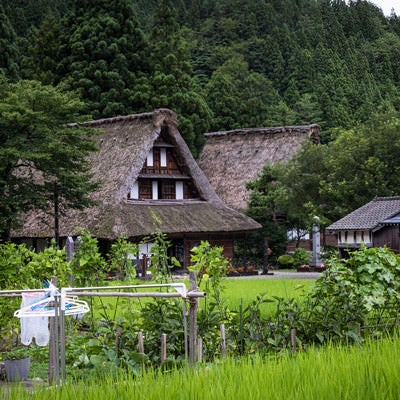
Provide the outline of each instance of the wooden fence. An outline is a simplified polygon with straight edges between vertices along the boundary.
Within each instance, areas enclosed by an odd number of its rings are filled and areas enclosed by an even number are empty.
[[[159,284],[130,285],[124,286],[106,286],[75,288],[62,288],[61,291],[54,295],[54,315],[49,318],[50,339],[49,346],[49,384],[60,384],[62,380],[66,378],[65,361],[65,327],[64,323],[65,315],[65,309],[63,309],[63,296],[106,297],[117,297],[140,298],[148,297],[153,298],[182,298],[184,306],[183,318],[185,341],[185,355],[188,359],[189,363],[194,364],[198,359],[198,350],[199,342],[197,336],[197,315],[199,298],[207,295],[203,292],[200,292],[197,287],[197,277],[195,272],[191,271],[189,276],[190,284],[188,291],[183,283]],[[43,288],[34,290],[4,290],[0,291],[0,297],[11,297],[22,296],[22,293],[31,292],[44,292]],[[166,348],[167,338],[164,333],[161,338],[161,360],[165,360],[167,356]],[[137,292],[136,289],[154,289],[156,288],[173,288],[174,292],[149,291],[143,292]],[[138,348],[139,352],[144,353],[143,333],[139,331],[138,336]],[[189,301],[189,333],[187,333],[186,312],[186,301]],[[56,278],[52,277],[52,284],[56,287]],[[125,292],[121,292],[117,290],[132,290]]]

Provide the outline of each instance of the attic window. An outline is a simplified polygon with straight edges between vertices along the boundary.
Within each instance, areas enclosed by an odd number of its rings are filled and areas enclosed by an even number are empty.
[[[160,151],[160,166],[163,167],[167,167],[167,155],[166,148],[161,148]]]
[[[147,156],[146,165],[149,167],[153,167],[154,165],[153,149],[151,149],[148,154]]]

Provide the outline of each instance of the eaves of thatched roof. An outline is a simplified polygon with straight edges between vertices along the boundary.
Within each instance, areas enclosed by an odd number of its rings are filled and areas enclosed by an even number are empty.
[[[139,203],[123,203],[116,205],[105,204],[82,211],[73,211],[60,219],[60,236],[74,236],[79,234],[81,228],[85,227],[96,237],[112,240],[122,236],[127,236],[133,238],[140,238],[160,230],[169,235],[178,235],[199,234],[212,235],[225,234],[234,235],[259,229],[260,225],[250,218],[236,211],[223,206],[219,206],[205,201],[188,201],[176,203],[151,204],[147,202]],[[23,237],[52,237],[54,233],[51,220],[43,219],[36,214],[26,221]]]
[[[302,126],[289,126],[265,128],[251,128],[209,133],[205,133],[206,143],[198,161],[200,167],[204,172],[217,194],[228,206],[238,210],[246,210],[249,197],[249,193],[245,187],[246,183],[257,178],[266,163],[284,162],[292,158],[304,141],[311,140],[315,142],[319,142],[319,125],[313,124]]]
[[[93,235],[111,240],[121,236],[141,237],[160,230],[167,234],[204,233],[212,234],[221,233],[241,233],[258,229],[260,225],[250,218],[227,207],[220,199],[197,164],[177,128],[177,115],[169,109],[159,109],[154,112],[109,118],[85,123],[84,125],[99,129],[100,133],[95,137],[100,150],[89,156],[94,179],[101,181],[101,186],[93,195],[96,205],[82,211],[66,210],[59,223],[60,236],[78,235],[80,228],[88,228]],[[140,172],[148,154],[163,128],[167,127],[170,141],[175,147],[195,184],[200,196],[199,200],[165,201],[131,201],[127,199],[127,194]],[[40,212],[35,212],[25,216],[22,229],[13,233],[13,237],[53,237],[53,221]]]
[[[371,201],[350,213],[326,228],[328,231],[333,232],[349,230],[368,230],[372,231],[380,228],[382,224],[386,223],[386,221],[396,216],[400,213],[400,196],[394,196],[392,197],[376,197]]]

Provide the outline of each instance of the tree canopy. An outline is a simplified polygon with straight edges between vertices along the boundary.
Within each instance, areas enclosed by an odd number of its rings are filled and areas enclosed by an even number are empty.
[[[398,158],[400,142],[400,118],[398,114],[390,115],[375,115],[369,123],[360,125],[352,129],[337,131],[329,144],[319,144],[307,143],[287,164],[266,165],[260,177],[248,184],[251,194],[248,214],[267,227],[273,224],[275,213],[280,212],[285,214],[285,225],[288,230],[310,230],[313,216],[318,215],[323,227],[370,201],[376,196],[398,196],[400,169]]]
[[[400,105],[400,19],[395,13],[386,18],[380,9],[369,1],[287,0],[255,0],[248,2],[233,0],[113,0],[80,1],[42,0],[38,1],[4,0],[0,9],[0,70],[13,82],[25,78],[76,90],[83,103],[70,122],[89,112],[96,118],[147,111],[160,107],[168,107],[178,113],[181,133],[195,156],[200,153],[204,141],[203,132],[243,127],[320,124],[322,145],[305,148],[284,168],[273,172],[285,190],[279,204],[286,211],[292,227],[306,225],[308,216],[314,212],[329,221],[339,217],[375,196],[396,194],[398,186],[397,140]],[[5,144],[12,155],[20,149],[10,139]],[[25,157],[23,145],[20,153]]]
[[[89,166],[86,160],[88,154],[96,149],[91,137],[96,131],[79,126],[71,127],[67,123],[82,121],[80,114],[83,104],[73,93],[67,92],[58,87],[45,86],[36,81],[21,80],[16,83],[10,83],[1,78],[0,86],[0,231],[3,241],[8,239],[12,228],[16,228],[23,213],[35,208],[51,214],[54,209],[54,196],[57,195],[60,208],[82,208],[91,203],[89,193],[97,186],[96,182],[92,182]]]

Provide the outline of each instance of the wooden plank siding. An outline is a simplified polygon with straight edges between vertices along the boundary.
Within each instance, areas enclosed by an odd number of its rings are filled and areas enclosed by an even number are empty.
[[[397,225],[393,225],[391,226],[387,226],[378,231],[374,233],[373,238],[373,247],[382,247],[386,246],[387,247],[394,252],[399,253],[400,251],[400,227]]]

